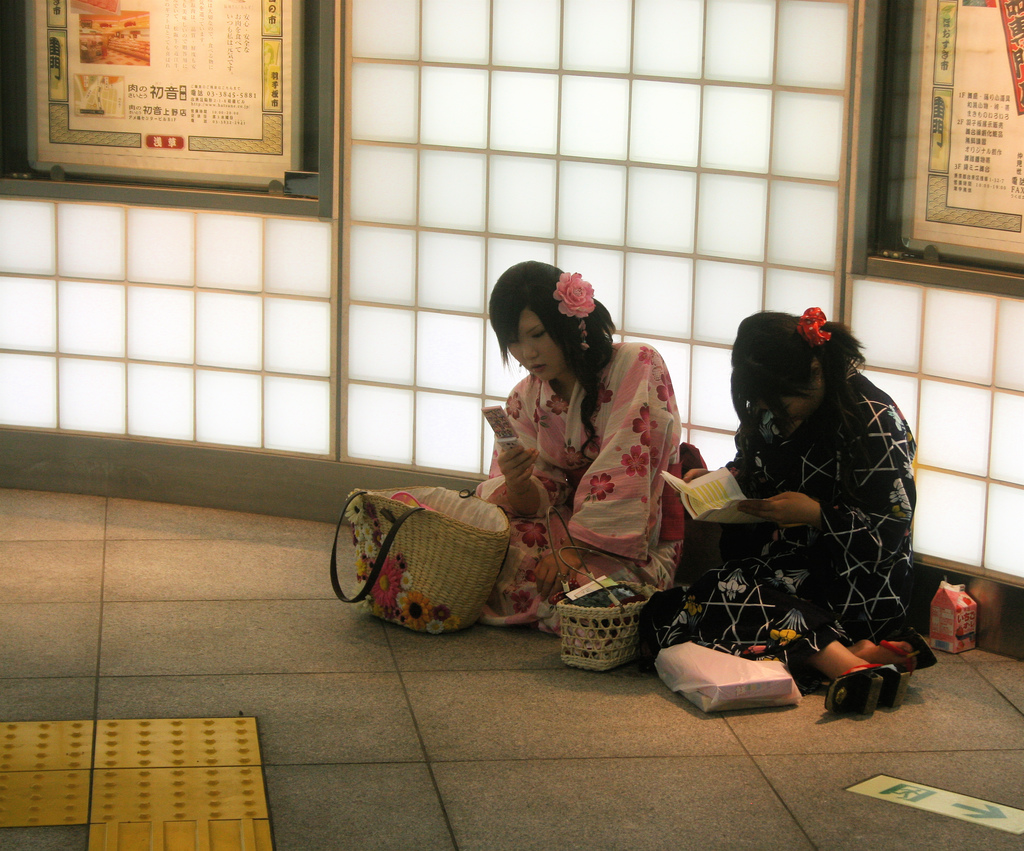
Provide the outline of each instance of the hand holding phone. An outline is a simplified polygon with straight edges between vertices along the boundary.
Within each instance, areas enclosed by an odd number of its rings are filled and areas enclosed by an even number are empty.
[[[536,513],[540,504],[540,498],[532,478],[534,463],[538,456],[537,449],[527,449],[519,439],[503,407],[499,406],[485,406],[483,410],[484,416],[494,432],[497,451],[497,465],[504,478],[509,502],[516,513],[530,516]]]
[[[496,442],[503,452],[515,446],[521,446],[521,443],[504,408],[500,406],[485,406],[482,410],[485,418],[495,434]]]

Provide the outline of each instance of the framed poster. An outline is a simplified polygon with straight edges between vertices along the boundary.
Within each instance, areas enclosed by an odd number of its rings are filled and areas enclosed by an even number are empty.
[[[943,254],[985,258],[1024,254],[1024,2],[1020,0],[929,0],[917,7],[919,21],[914,22],[921,40],[920,60],[909,125],[913,144],[908,146],[907,175],[913,189],[904,196],[909,207],[904,236],[911,251],[932,248]]]
[[[32,168],[61,167],[65,172],[92,175],[117,175],[175,182],[229,184],[265,184],[296,168],[299,144],[300,74],[296,65],[299,10],[295,0],[47,0],[35,3],[36,17],[32,25],[35,49],[29,53],[35,83],[29,142]]]

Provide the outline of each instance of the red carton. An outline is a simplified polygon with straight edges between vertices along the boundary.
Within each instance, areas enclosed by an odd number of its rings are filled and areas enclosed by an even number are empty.
[[[977,620],[977,604],[965,591],[965,585],[953,585],[941,580],[939,588],[931,602],[929,643],[933,648],[952,653],[958,653],[975,647]]]

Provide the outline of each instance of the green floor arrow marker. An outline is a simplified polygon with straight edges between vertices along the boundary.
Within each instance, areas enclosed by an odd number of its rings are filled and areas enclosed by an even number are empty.
[[[1018,835],[1024,834],[1024,810],[1018,809],[885,775],[879,775],[847,788],[847,791],[916,808],[994,828]]]
[[[952,805],[966,810],[973,811],[969,817],[978,819],[983,818],[1005,818],[1008,816],[999,808],[990,804],[983,810],[969,805],[958,803]]]

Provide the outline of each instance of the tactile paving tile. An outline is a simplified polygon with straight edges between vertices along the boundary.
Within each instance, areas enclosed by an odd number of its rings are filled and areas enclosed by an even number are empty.
[[[122,822],[268,818],[261,768],[257,767],[219,767],[215,768],[176,768],[95,770],[94,774],[91,823]]]
[[[90,768],[92,756],[93,721],[54,721],[50,722],[9,722],[0,724],[0,771],[36,771]]]
[[[273,851],[255,717],[230,718],[152,719],[56,722],[0,722],[0,827],[90,824],[89,851]]]
[[[97,722],[95,764],[96,769],[106,768],[216,766],[240,766],[261,764],[254,717],[231,718],[106,720]]]
[[[85,769],[70,771],[20,771],[0,773],[0,827],[23,827],[84,824],[88,822],[90,770]]]
[[[207,820],[158,823],[120,822],[90,826],[88,851],[273,851],[269,820]]]

